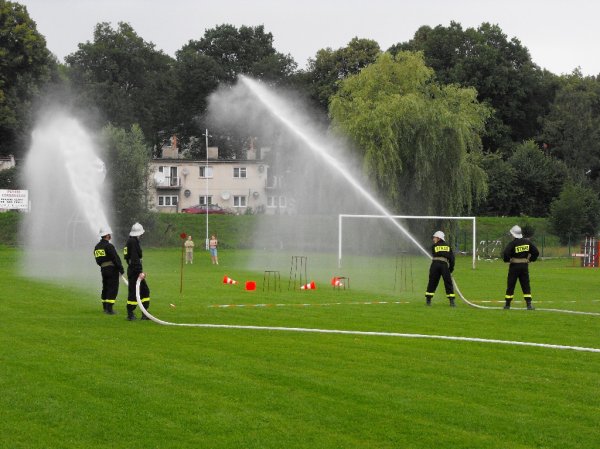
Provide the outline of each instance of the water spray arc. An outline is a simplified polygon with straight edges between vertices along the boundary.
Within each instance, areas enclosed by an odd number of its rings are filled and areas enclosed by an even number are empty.
[[[259,83],[245,76],[241,76],[240,80],[271,113],[296,136],[301,140],[309,147],[311,151],[324,159],[326,163],[344,177],[350,184],[357,191],[394,224],[421,252],[429,258],[432,258],[429,253],[402,225],[392,218],[391,214],[364,188],[352,177],[348,170],[341,166],[338,161],[331,156],[324,147],[314,140],[309,134],[294,123],[289,116],[288,108],[284,105],[273,95]]]

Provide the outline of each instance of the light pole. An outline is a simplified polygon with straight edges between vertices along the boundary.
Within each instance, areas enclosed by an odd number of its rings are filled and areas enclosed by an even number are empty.
[[[209,191],[208,184],[208,168],[209,170],[208,160],[209,156],[208,151],[208,139],[209,135],[208,133],[208,129],[205,129],[206,156],[205,171],[205,197],[206,219],[206,235],[205,246],[206,250],[209,250],[209,224],[208,211],[209,213],[208,206]]]

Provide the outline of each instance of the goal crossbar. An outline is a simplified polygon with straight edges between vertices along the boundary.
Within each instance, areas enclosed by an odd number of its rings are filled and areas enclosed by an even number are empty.
[[[472,268],[475,269],[476,263],[476,253],[475,249],[476,237],[476,217],[444,216],[425,216],[403,215],[371,215],[349,214],[338,214],[338,267],[341,267],[342,259],[342,224],[344,218],[365,218],[388,219],[425,219],[434,220],[438,219],[449,220],[466,220],[472,222],[472,237],[473,241],[472,254]]]

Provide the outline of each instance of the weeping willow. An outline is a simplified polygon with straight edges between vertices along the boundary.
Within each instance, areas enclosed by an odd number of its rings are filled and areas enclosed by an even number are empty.
[[[342,81],[338,93],[331,99],[329,111],[334,131],[352,138],[361,154],[364,171],[391,207],[404,213],[457,215],[470,212],[472,207],[487,195],[487,178],[481,166],[481,135],[486,120],[490,115],[490,109],[476,100],[476,90],[452,85],[440,85],[433,81],[433,70],[426,66],[421,53],[401,52],[394,56],[383,52],[375,63],[365,68],[360,73]]]

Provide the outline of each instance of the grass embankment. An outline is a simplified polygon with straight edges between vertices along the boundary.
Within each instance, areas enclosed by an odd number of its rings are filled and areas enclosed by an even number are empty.
[[[161,326],[151,322],[126,322],[123,289],[119,296],[117,316],[102,315],[98,296],[100,280],[84,289],[50,284],[22,277],[14,270],[20,257],[19,249],[0,247],[0,281],[2,285],[0,351],[3,374],[0,378],[0,447],[15,449],[54,448],[276,448],[549,448],[597,449],[600,412],[600,354],[530,347],[423,339]],[[597,316],[556,313],[473,309],[460,302],[456,309],[448,308],[440,288],[430,309],[423,305],[427,261],[406,259],[400,283],[392,260],[347,260],[347,269],[352,271],[352,289],[338,291],[323,283],[332,273],[330,262],[318,260],[325,255],[309,255],[309,277],[318,279],[318,290],[288,290],[289,259],[269,267],[282,271],[283,291],[262,291],[263,271],[247,271],[246,262],[254,253],[222,249],[219,266],[210,265],[208,254],[197,250],[195,264],[184,266],[183,291],[180,295],[180,250],[174,249],[145,249],[144,261],[152,294],[151,312],[163,320],[181,323],[214,323],[450,335],[592,347],[600,347]],[[564,260],[541,261],[531,266],[536,306],[600,312],[596,270],[569,267]],[[498,262],[483,262],[473,271],[467,258],[459,258],[455,276],[464,294],[473,301],[502,299],[507,266]],[[258,291],[244,291],[243,282],[250,279],[258,281]],[[225,274],[239,281],[239,285],[222,285]],[[244,304],[249,307],[214,307],[225,304]],[[251,304],[283,304],[256,308]]]

